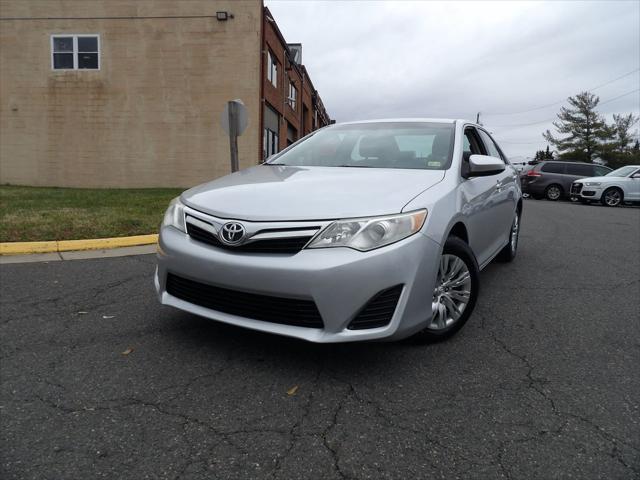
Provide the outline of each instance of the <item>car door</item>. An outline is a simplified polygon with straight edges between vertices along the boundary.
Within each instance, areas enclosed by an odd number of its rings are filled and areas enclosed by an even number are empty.
[[[496,203],[495,216],[492,223],[496,228],[494,233],[495,237],[493,246],[497,251],[508,241],[514,216],[516,210],[518,194],[517,173],[511,166],[506,159],[491,136],[486,131],[479,129],[478,131],[488,153],[490,155],[501,160],[505,163],[505,170],[494,176],[496,184],[495,201]]]
[[[475,255],[479,265],[483,266],[496,252],[496,232],[498,228],[495,223],[499,220],[499,196],[498,187],[500,179],[497,175],[466,178],[461,184],[462,210],[469,235],[469,244]],[[480,138],[477,129],[468,125],[464,130],[463,145],[462,174],[465,175],[468,168],[469,157],[473,154],[488,155],[487,150]]]
[[[584,178],[596,176],[595,175],[594,165],[579,163],[571,164],[573,163],[566,163],[566,181],[561,185],[566,193],[570,192],[571,186],[574,181]]]

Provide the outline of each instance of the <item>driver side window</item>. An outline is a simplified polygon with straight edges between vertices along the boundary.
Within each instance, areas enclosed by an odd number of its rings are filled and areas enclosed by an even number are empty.
[[[484,131],[480,130],[479,133],[485,145],[489,155],[496,158],[500,159],[504,161],[501,155],[491,137]]]

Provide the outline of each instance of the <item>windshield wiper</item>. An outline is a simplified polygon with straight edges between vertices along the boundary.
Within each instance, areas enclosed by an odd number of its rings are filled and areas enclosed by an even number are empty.
[[[365,165],[349,165],[343,164],[345,165],[337,165],[337,167],[358,168],[376,168],[376,167]]]

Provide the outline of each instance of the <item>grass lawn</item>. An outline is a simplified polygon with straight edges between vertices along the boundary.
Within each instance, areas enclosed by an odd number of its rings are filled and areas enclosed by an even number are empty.
[[[0,186],[0,242],[79,239],[113,237],[157,233],[160,222],[170,200],[181,193],[184,189],[87,189],[9,186]]]

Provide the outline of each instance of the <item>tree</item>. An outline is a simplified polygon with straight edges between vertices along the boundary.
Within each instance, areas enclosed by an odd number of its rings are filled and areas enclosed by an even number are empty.
[[[549,145],[547,145],[546,150],[544,153],[544,158],[547,160],[552,160],[554,159],[553,154],[550,150]]]
[[[583,92],[573,97],[569,97],[568,101],[572,108],[562,106],[558,116],[559,121],[552,122],[558,133],[568,135],[564,137],[555,137],[548,129],[542,136],[555,147],[562,159],[591,162],[602,150],[601,146],[612,139],[613,135],[612,129],[608,127],[604,119],[595,111],[600,98],[589,92]]]
[[[635,116],[631,113],[624,115],[613,114],[614,123],[610,126],[614,132],[614,136],[615,148],[617,152],[622,153],[628,150],[630,145],[633,140],[633,136],[630,129],[637,123],[640,118]],[[636,139],[636,145],[638,142]]]

